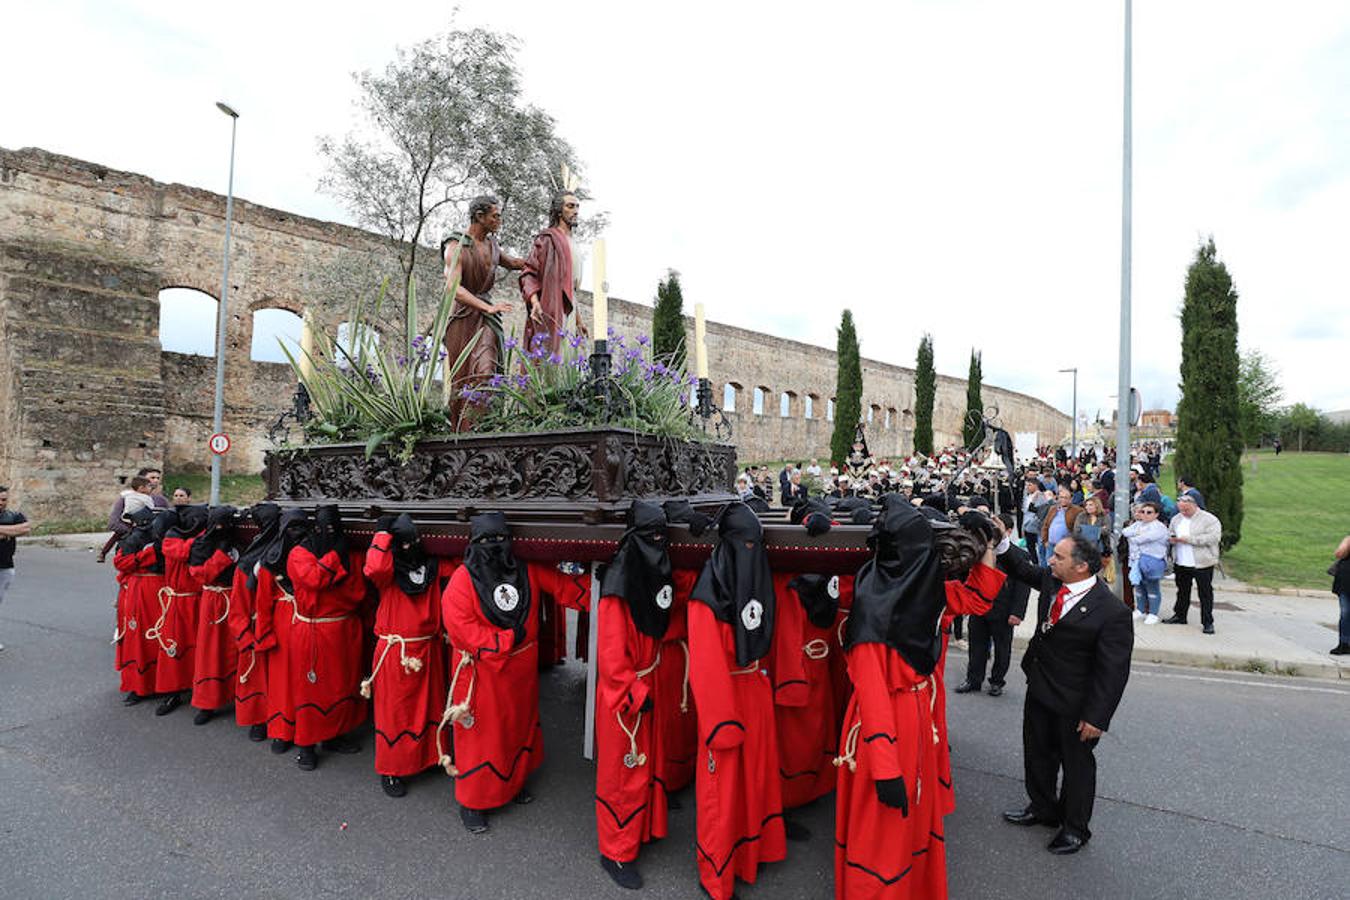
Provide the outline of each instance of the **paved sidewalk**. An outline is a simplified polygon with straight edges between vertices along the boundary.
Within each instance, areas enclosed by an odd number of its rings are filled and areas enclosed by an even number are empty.
[[[1235,581],[1216,581],[1215,635],[1203,635],[1199,622],[1198,602],[1193,591],[1190,625],[1144,625],[1136,623],[1135,660],[1203,667],[1276,671],[1303,676],[1350,680],[1350,657],[1333,657],[1327,652],[1336,644],[1338,605],[1332,592],[1301,591],[1297,596],[1275,593],[1252,593],[1259,590]],[[105,541],[106,533],[20,537],[20,541],[85,552],[93,565],[93,554]],[[1163,580],[1163,617],[1169,616],[1176,593],[1172,580]],[[1033,632],[1035,622],[1024,622],[1015,631],[1015,645],[1023,648]]]

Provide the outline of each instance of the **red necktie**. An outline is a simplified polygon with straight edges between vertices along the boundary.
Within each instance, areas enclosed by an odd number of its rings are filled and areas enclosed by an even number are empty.
[[[1049,621],[1051,625],[1055,625],[1059,620],[1063,610],[1064,602],[1069,593],[1069,588],[1063,585],[1058,592],[1053,602],[1049,616]]]

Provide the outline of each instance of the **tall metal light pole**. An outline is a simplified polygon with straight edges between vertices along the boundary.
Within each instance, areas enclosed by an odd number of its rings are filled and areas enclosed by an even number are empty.
[[[227,316],[229,297],[229,273],[232,215],[232,193],[235,146],[238,112],[225,103],[217,101],[216,107],[231,118],[231,144],[225,220],[225,233],[222,287],[218,303],[216,346],[216,374],[213,421],[213,434],[220,434],[223,430],[223,410]],[[218,505],[220,497],[221,453],[211,452],[211,474],[210,505]]]
[[[1121,292],[1120,304],[1118,405],[1116,436],[1116,478],[1114,504],[1114,520],[1117,546],[1122,531],[1129,523],[1130,412],[1131,356],[1132,174],[1132,0],[1125,0],[1124,39],[1122,193]],[[1117,576],[1116,589],[1118,594],[1123,594],[1125,579],[1123,571]]]
[[[1076,367],[1057,370],[1061,373],[1067,373],[1071,372],[1073,375],[1073,396],[1072,407],[1073,413],[1071,437],[1071,448],[1073,457],[1077,459],[1077,392],[1076,388],[1078,371]]]

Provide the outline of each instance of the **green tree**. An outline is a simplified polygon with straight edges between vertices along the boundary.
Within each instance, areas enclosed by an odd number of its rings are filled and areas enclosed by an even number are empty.
[[[967,397],[966,414],[963,426],[963,443],[965,447],[972,448],[981,440],[983,407],[981,392],[982,382],[982,354],[972,349],[970,360],[967,384]]]
[[[684,321],[682,293],[678,272],[670,268],[666,279],[658,284],[653,317],[653,359],[673,368],[683,368],[686,358],[686,337]]]
[[[1238,405],[1240,428],[1245,446],[1258,446],[1263,436],[1273,431],[1277,424],[1279,412],[1278,406],[1282,396],[1278,372],[1271,361],[1260,350],[1250,350],[1239,355]]]
[[[933,452],[933,414],[936,385],[936,374],[934,369],[932,336],[925,333],[918,348],[915,379],[914,424],[914,447],[915,451],[931,456]]]
[[[851,452],[861,414],[862,379],[859,344],[851,311],[845,308],[837,334],[837,377],[835,397],[835,416],[831,444],[831,459],[836,464],[842,464]]]
[[[1229,549],[1240,541],[1243,512],[1241,457],[1243,443],[1239,419],[1239,370],[1237,306],[1238,295],[1226,266],[1218,258],[1212,237],[1200,246],[1188,271],[1181,314],[1182,336],[1181,379],[1174,472],[1190,473],[1205,495],[1208,510],[1219,518],[1223,527],[1222,549]]]
[[[1303,403],[1296,403],[1283,412],[1280,424],[1280,432],[1287,449],[1295,449],[1302,451],[1305,447],[1318,445],[1326,420],[1318,410]]]

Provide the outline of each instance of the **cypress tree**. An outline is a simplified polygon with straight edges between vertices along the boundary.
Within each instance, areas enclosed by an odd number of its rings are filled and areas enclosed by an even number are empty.
[[[982,355],[972,348],[967,384],[967,397],[966,414],[963,426],[963,443],[966,448],[973,448],[981,438],[983,405],[981,396],[982,378]]]
[[[830,449],[832,462],[842,465],[851,452],[861,414],[862,379],[859,345],[851,311],[844,309],[838,330],[837,347],[837,374],[835,398],[835,417]]]
[[[914,451],[931,456],[933,452],[933,431],[932,424],[936,383],[936,375],[933,364],[933,348],[931,335],[925,333],[918,348],[915,381],[914,421]]]
[[[683,368],[686,358],[686,338],[684,322],[682,294],[678,272],[670,269],[666,279],[658,284],[653,319],[653,359],[672,368]]]
[[[1197,249],[1195,260],[1188,269],[1181,315],[1182,335],[1181,379],[1174,472],[1189,473],[1206,498],[1207,510],[1218,517],[1223,527],[1222,549],[1232,548],[1240,540],[1243,511],[1241,458],[1242,444],[1238,396],[1239,372],[1237,294],[1226,266],[1218,259],[1212,237]]]

